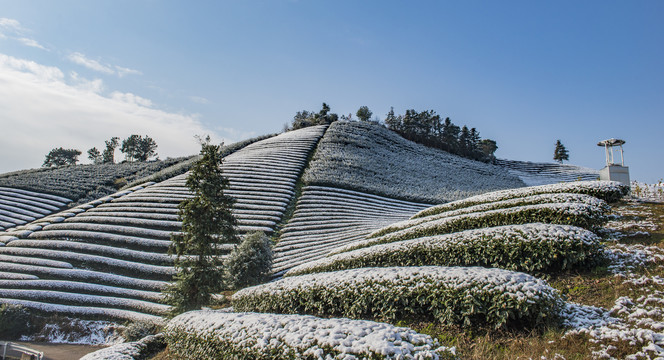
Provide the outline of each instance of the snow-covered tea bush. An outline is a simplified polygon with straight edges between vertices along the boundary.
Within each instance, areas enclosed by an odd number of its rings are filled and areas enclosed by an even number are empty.
[[[376,231],[368,236],[373,237],[414,226],[430,221],[469,213],[503,209],[520,206],[550,203],[583,203],[600,208],[607,212],[611,209],[606,202],[592,196],[583,194],[559,193],[549,193],[545,194],[541,194],[475,205],[454,210],[447,211],[423,217],[414,218],[396,223]]]
[[[599,237],[588,230],[568,225],[538,224],[526,224],[469,230],[451,234],[427,237],[373,246],[331,256],[295,267],[288,271],[285,276],[367,267],[408,266],[424,266],[428,265],[451,266],[478,266],[493,267],[533,273],[550,272],[571,268],[599,258],[603,252]]]
[[[438,342],[427,335],[420,334],[410,329],[370,321],[343,319],[324,319],[311,316],[244,313],[234,313],[218,311],[204,310],[184,313],[171,320],[166,327],[165,334],[170,353],[176,357],[191,359],[307,359],[315,360],[352,359],[439,359],[452,358],[454,350],[438,346]]]
[[[426,209],[413,216],[415,218],[428,216],[465,207],[492,202],[548,193],[577,193],[590,195],[609,202],[613,202],[618,200],[629,193],[629,186],[615,181],[580,181],[574,182],[545,185],[514,189],[497,191],[475,196],[460,200],[451,202]]]
[[[496,328],[509,324],[518,324],[522,326],[536,326],[551,320],[561,303],[559,294],[544,281],[523,273],[478,267],[450,267],[427,266],[413,267],[364,268],[287,277],[277,281],[241,290],[232,297],[234,310],[279,313],[295,313],[325,316],[339,316],[359,319],[370,318],[395,320],[400,319],[425,318],[448,324],[481,325],[487,324]]]
[[[246,235],[242,243],[236,247],[224,261],[224,281],[229,288],[236,289],[261,283],[267,279],[269,275],[273,259],[273,255],[271,239],[262,232],[256,232]]]
[[[378,244],[452,233],[466,230],[507,225],[516,225],[537,222],[577,226],[590,229],[605,221],[605,209],[581,203],[555,203],[553,204],[543,204],[529,205],[465,214],[433,220],[407,228],[391,232],[347,245],[332,252],[338,253]]]
[[[339,121],[332,123],[320,143],[309,167],[303,177],[305,184],[343,188],[407,200],[435,204],[464,198],[489,191],[525,186],[525,184],[515,176],[509,174],[505,168],[467,159],[436,149],[426,147],[407,140],[382,126],[365,122],[354,122]]]
[[[46,216],[63,208],[73,200],[61,197],[53,195],[20,189],[4,187],[0,186],[0,231],[27,223]]]
[[[161,333],[157,335],[149,335],[137,341],[116,344],[106,348],[101,349],[83,356],[80,360],[125,360],[144,359],[165,347],[164,337]]]

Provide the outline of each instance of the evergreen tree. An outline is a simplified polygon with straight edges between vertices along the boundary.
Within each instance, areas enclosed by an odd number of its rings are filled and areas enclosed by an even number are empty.
[[[369,109],[367,106],[362,106],[357,110],[356,115],[360,121],[369,121],[371,117],[374,114]]]
[[[391,108],[387,115],[386,114],[385,123],[387,127],[387,128],[393,131],[397,132],[401,130],[402,128],[402,121],[401,116],[396,116],[393,107],[391,107]]]
[[[101,164],[102,162],[102,156],[99,150],[95,147],[93,147],[87,151],[88,157],[94,164]]]
[[[495,140],[488,139],[484,139],[480,141],[480,145],[479,145],[482,152],[489,160],[494,159],[495,157],[494,153],[498,148]]]
[[[298,111],[294,117],[291,128],[293,130],[295,130],[312,126],[316,123],[315,122],[313,114],[306,110]]]
[[[316,125],[328,125],[338,120],[339,116],[335,113],[330,113],[330,107],[325,103],[322,104],[322,109],[317,113],[304,110],[297,112],[293,119],[292,125],[288,130],[294,130]]]
[[[50,167],[68,165],[75,165],[78,161],[78,156],[81,155],[81,151],[76,149],[65,149],[61,147],[52,149],[46,156],[42,167]]]
[[[459,146],[459,136],[460,128],[451,121],[447,116],[443,123],[441,133],[441,137],[442,143],[446,145],[447,149],[446,150],[450,152],[457,153]]]
[[[565,160],[569,161],[569,152],[561,142],[562,141],[558,140],[556,142],[554,153],[553,160],[560,162],[562,164]]]
[[[459,136],[459,150],[461,155],[466,156],[469,154],[472,149],[471,142],[471,135],[469,129],[465,125],[461,128],[461,132]]]
[[[179,206],[179,217],[182,222],[182,233],[173,235],[169,254],[176,255],[174,264],[177,272],[174,283],[165,290],[165,301],[174,307],[172,311],[175,314],[199,308],[210,303],[212,295],[223,290],[222,248],[218,245],[225,243],[239,243],[236,231],[237,223],[231,212],[234,200],[223,192],[229,187],[229,180],[222,176],[222,162],[221,145],[210,145],[208,136],[201,144],[201,158],[191,169],[186,184],[194,196],[181,202]]]
[[[145,161],[149,158],[157,155],[156,150],[157,146],[156,142],[148,136],[142,137],[138,135],[132,135],[123,141],[121,149],[128,161]]]

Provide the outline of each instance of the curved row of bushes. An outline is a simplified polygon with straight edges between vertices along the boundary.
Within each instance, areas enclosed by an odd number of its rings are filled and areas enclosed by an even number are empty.
[[[549,193],[547,194],[541,194],[480,204],[439,213],[423,217],[419,217],[395,223],[371,233],[368,237],[376,237],[387,233],[396,231],[421,224],[433,220],[476,212],[482,212],[500,209],[504,209],[521,206],[551,203],[581,203],[600,208],[607,213],[611,209],[606,202],[590,195],[566,193]]]
[[[613,202],[618,200],[629,193],[629,186],[615,181],[580,181],[576,182],[554,184],[504,190],[487,193],[435,206],[424,210],[414,215],[413,218],[425,217],[439,213],[480,204],[529,196],[548,193],[576,193],[590,195],[608,202]]]
[[[284,276],[289,276],[366,267],[411,266],[425,266],[429,265],[448,266],[477,266],[492,267],[532,273],[553,272],[588,263],[599,258],[603,254],[599,237],[590,231],[577,227],[566,225],[542,224],[513,225],[471,230],[444,235],[426,237],[372,246],[338,254],[292,268]]]
[[[551,320],[561,303],[558,292],[543,281],[527,274],[505,270],[476,267],[450,267],[427,266],[413,267],[365,268],[287,277],[277,281],[240,290],[231,299],[235,310],[240,311],[346,317],[358,319],[386,319],[393,320],[407,318],[433,319],[443,324],[487,324],[496,328],[510,324],[530,326],[538,326]]]
[[[343,319],[324,319],[311,316],[244,313],[234,313],[219,311],[204,310],[184,313],[171,320],[166,327],[165,332],[170,352],[175,358],[198,359],[368,359],[431,359],[452,358],[453,350],[438,346],[437,341],[426,335],[420,334],[412,330],[370,321]]]
[[[466,230],[499,226],[524,224],[536,222],[570,225],[591,229],[605,221],[605,209],[581,203],[555,203],[553,204],[543,204],[519,206],[517,207],[465,214],[430,221],[411,227],[389,233],[376,237],[353,243],[337,249],[329,254],[336,254],[374,245],[418,238],[452,233]]]

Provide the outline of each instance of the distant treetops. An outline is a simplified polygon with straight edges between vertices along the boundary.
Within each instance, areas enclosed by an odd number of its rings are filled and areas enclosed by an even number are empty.
[[[131,135],[123,141],[119,151],[125,154],[125,161],[146,161],[152,157],[157,157],[156,150],[157,146],[156,142],[148,136]],[[78,161],[78,156],[81,155],[81,151],[76,149],[65,149],[61,147],[50,150],[46,157],[42,167],[48,167],[68,165],[75,165]],[[113,137],[105,142],[105,148],[102,153],[95,146],[87,151],[88,158],[95,164],[100,164],[115,163],[114,155],[116,149],[119,145],[119,137]]]
[[[460,127],[456,125],[447,116],[444,120],[435,111],[431,110],[419,112],[413,109],[407,110],[404,115],[396,115],[392,107],[388,113],[383,123],[377,117],[371,118],[373,112],[366,106],[361,106],[356,113],[357,118],[361,121],[373,122],[384,126],[409,140],[431,147],[440,149],[463,157],[486,162],[492,162],[495,158],[494,154],[498,147],[495,140],[481,138],[476,128]],[[334,113],[330,113],[330,106],[323,102],[322,109],[318,112],[304,110],[297,112],[290,126],[285,126],[286,131],[293,130],[316,125],[329,124],[339,119],[353,121],[352,114],[339,116]]]

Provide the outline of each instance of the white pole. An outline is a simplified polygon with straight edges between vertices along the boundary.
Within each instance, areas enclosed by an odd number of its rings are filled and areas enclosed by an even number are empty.
[[[621,159],[621,166],[624,166],[624,160],[623,149],[622,145],[620,145]]]

